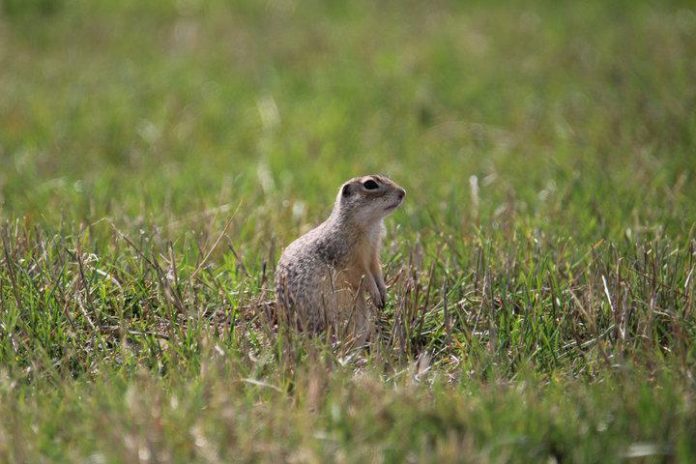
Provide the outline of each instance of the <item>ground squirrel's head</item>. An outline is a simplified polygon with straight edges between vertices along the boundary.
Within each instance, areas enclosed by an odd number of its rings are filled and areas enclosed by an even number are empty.
[[[378,175],[369,175],[351,179],[342,185],[337,197],[334,213],[359,224],[367,226],[380,220],[395,210],[402,202],[405,196],[405,190],[387,177]]]

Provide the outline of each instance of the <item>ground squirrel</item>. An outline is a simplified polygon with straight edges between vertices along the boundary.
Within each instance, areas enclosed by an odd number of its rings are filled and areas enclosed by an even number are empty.
[[[386,292],[379,256],[382,238],[385,233],[383,219],[401,204],[405,196],[405,190],[385,176],[371,175],[351,179],[342,185],[339,191],[331,214],[327,220],[290,244],[281,255],[276,272],[276,296],[278,305],[289,322],[313,332],[324,330],[330,327],[348,329],[352,334],[364,337],[372,330],[374,307],[384,308]],[[367,302],[366,292],[372,305]]]

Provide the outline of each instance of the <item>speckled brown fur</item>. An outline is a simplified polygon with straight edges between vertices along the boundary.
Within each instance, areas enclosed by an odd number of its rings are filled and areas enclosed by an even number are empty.
[[[386,296],[386,291],[379,258],[382,236],[384,232],[383,218],[389,214],[400,205],[405,195],[405,190],[384,176],[372,175],[354,178],[344,183],[338,193],[332,213],[326,221],[293,242],[283,252],[276,270],[276,297],[278,305],[291,323],[313,332],[321,331],[331,327],[341,332],[365,339],[371,333],[375,307],[383,308]]]

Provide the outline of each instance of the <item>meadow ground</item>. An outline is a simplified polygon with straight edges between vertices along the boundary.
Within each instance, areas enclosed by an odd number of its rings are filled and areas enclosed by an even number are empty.
[[[3,0],[0,11],[0,462],[227,462],[232,461],[443,462],[696,462],[696,274],[696,10],[692,2],[415,2],[126,0]],[[371,171],[388,174],[409,191],[405,206],[389,218],[383,258],[390,291],[378,341],[362,352],[292,333],[274,333],[262,303],[270,299],[274,265],[283,246],[326,216],[341,181]]]

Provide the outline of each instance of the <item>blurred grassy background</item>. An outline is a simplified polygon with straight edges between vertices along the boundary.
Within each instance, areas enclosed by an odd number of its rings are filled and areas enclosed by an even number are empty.
[[[616,461],[633,455],[687,462],[696,456],[693,283],[696,211],[696,10],[692,1],[484,2],[404,1],[0,0],[0,217],[4,221],[0,275],[0,416],[13,418],[0,425],[0,461],[179,462],[229,460],[363,460]],[[367,355],[348,355],[317,340],[271,340],[255,321],[243,323],[249,301],[272,297],[264,290],[281,247],[326,216],[339,185],[348,177],[373,172],[388,174],[409,191],[405,205],[389,221],[384,257],[393,288],[386,313],[391,333]],[[221,329],[210,320],[233,321]]]
[[[543,227],[552,216],[554,229],[586,235],[590,240],[620,236],[626,228],[660,224],[677,234],[688,229],[693,217],[693,154],[696,111],[694,16],[687,3],[638,2],[604,5],[600,2],[519,4],[423,2],[191,2],[30,1],[4,3],[0,117],[3,169],[0,183],[5,217],[30,216],[41,222],[145,216],[151,222],[221,204],[244,204],[247,217],[277,216],[285,201],[304,200],[311,223],[327,211],[330,200],[341,181],[358,173],[377,171],[391,174],[411,191],[406,213],[421,227],[432,216],[450,226],[458,226],[472,211],[468,177],[479,176],[481,222],[486,225],[516,211]]]

